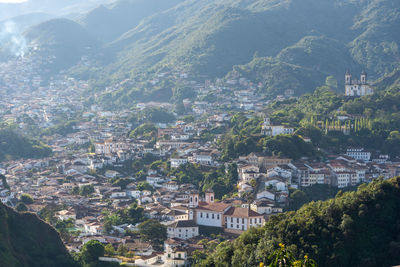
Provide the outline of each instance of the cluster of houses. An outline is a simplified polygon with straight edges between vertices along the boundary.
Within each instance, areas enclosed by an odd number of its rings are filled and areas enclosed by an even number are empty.
[[[129,116],[134,112],[153,107],[162,107],[173,110],[172,104],[152,102],[138,103],[132,110],[124,109],[108,111],[97,105],[85,108],[80,97],[82,92],[87,89],[88,83],[65,77],[54,79],[45,87],[36,64],[42,62],[27,58],[2,64],[0,70],[1,81],[0,90],[5,97],[0,100],[0,114],[3,119],[15,122],[21,131],[29,130],[32,126],[45,129],[55,125],[61,115],[71,120],[77,114],[81,114],[83,119],[73,124],[71,133],[66,134],[54,133],[47,141],[53,152],[52,157],[41,159],[25,159],[0,162],[0,174],[4,174],[10,189],[6,188],[0,180],[0,200],[7,205],[15,206],[21,194],[26,193],[33,197],[34,202],[27,205],[30,211],[40,213],[50,207],[57,207],[53,217],[57,220],[71,220],[78,234],[65,241],[70,251],[79,251],[83,244],[93,239],[116,247],[123,245],[137,256],[127,265],[144,266],[158,265],[171,266],[182,266],[187,265],[192,253],[205,248],[200,241],[208,236],[204,233],[211,231],[233,238],[249,228],[263,225],[271,215],[282,212],[290,197],[289,188],[303,188],[318,184],[326,184],[342,188],[370,181],[378,177],[390,178],[400,174],[400,163],[384,155],[374,158],[372,153],[361,148],[348,148],[346,155],[330,155],[325,162],[316,162],[305,158],[298,160],[255,153],[240,157],[229,163],[236,163],[238,176],[237,191],[222,200],[217,200],[213,191],[209,189],[202,193],[192,184],[179,184],[176,179],[154,169],[145,170],[140,178],[136,174],[124,171],[124,164],[150,155],[154,158],[169,162],[171,168],[178,168],[184,164],[193,163],[210,170],[224,166],[220,159],[221,153],[216,141],[222,136],[214,133],[213,140],[202,138],[202,134],[211,129],[227,126],[232,116],[232,111],[262,111],[267,103],[256,92],[260,85],[233,74],[226,80],[218,80],[214,83],[208,80],[203,83],[191,80],[188,74],[181,72],[158,73],[148,81],[128,79],[106,88],[95,97],[114,92],[125,86],[145,82],[156,88],[164,79],[173,78],[196,91],[196,99],[184,99],[183,104],[197,120],[193,122],[177,121],[171,124],[157,123],[157,130],[152,137],[140,136],[128,138],[130,131],[136,126],[129,122]],[[130,207],[134,202],[143,207],[145,218],[158,220],[166,227],[168,237],[161,252],[154,249],[151,244],[125,233],[137,230],[138,225],[125,224],[112,226],[111,231],[106,231],[104,224],[105,214]],[[284,125],[272,125],[267,116],[261,126],[261,136],[272,136],[294,133],[294,128]],[[278,96],[278,100],[293,96],[294,90],[286,90],[285,95]],[[104,261],[123,261],[115,257],[103,257]],[[129,181],[124,187],[113,182],[119,180]],[[144,181],[151,187],[141,187]],[[90,189],[89,194],[79,193]]]

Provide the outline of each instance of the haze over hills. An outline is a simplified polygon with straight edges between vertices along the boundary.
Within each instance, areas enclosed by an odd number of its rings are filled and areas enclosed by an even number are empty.
[[[31,13],[38,13],[38,12],[51,14],[57,16],[67,15],[72,13],[77,14],[81,12],[87,12],[91,9],[102,3],[106,3],[111,1],[105,0],[91,0],[87,1],[71,0],[60,0],[56,1],[48,0],[29,0],[25,1],[14,1],[16,2],[8,1],[0,2],[0,20],[8,20],[18,16],[25,15]]]
[[[212,79],[220,77],[240,75],[262,84],[260,91],[272,96],[282,93],[285,89],[294,89],[296,95],[312,91],[316,86],[324,84],[326,76],[332,75],[341,83],[345,69],[350,68],[356,73],[366,70],[371,79],[377,79],[400,65],[400,55],[398,47],[400,36],[394,34],[400,25],[399,11],[400,3],[388,0],[355,1],[351,0],[323,1],[317,0],[294,1],[272,0],[267,1],[253,0],[234,0],[206,1],[182,0],[166,1],[119,0],[108,6],[100,6],[77,20],[81,27],[74,27],[79,32],[87,31],[82,43],[86,45],[88,39],[97,41],[99,45],[93,50],[87,53],[92,63],[76,65],[72,73],[89,77],[101,88],[111,83],[140,74],[165,70],[177,70]],[[39,26],[27,31],[28,42],[36,41],[38,48],[43,47],[37,39],[44,39],[47,34],[62,33],[68,36],[75,33],[66,32],[57,21],[48,21],[47,25],[55,30],[51,32],[46,32],[46,27]],[[58,48],[64,52],[50,51],[49,55],[70,54],[68,50],[74,51],[77,47],[61,44]],[[79,62],[75,59],[67,63],[55,68],[64,69]]]

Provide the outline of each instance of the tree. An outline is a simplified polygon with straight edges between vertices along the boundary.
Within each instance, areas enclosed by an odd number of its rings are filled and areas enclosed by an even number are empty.
[[[94,186],[92,185],[84,185],[79,188],[79,194],[83,196],[88,196],[93,193],[94,193]]]
[[[34,202],[32,197],[28,194],[23,193],[22,195],[21,193],[20,200],[21,202],[25,204],[32,204]]]
[[[330,87],[335,89],[336,88],[338,87],[338,83],[336,79],[332,76],[328,76],[326,79],[326,80],[325,84]]]
[[[115,250],[113,246],[111,245],[113,244],[107,244],[104,248],[105,255],[111,256],[115,255]]]
[[[306,203],[308,199],[306,193],[300,190],[296,190],[290,195],[290,199],[291,205],[289,205],[295,209],[296,209],[300,208],[302,205]]]
[[[71,218],[67,220],[58,220],[55,225],[55,227],[60,234],[63,240],[67,240],[70,238],[69,229],[70,227],[71,229],[74,225],[74,222],[72,218]]]
[[[279,243],[280,248],[273,252],[268,258],[270,261],[269,267],[316,267],[317,265],[315,261],[311,259],[309,259],[308,255],[304,255],[304,260],[296,260],[292,253],[288,250],[286,249],[285,245],[280,243],[280,245]],[[262,264],[261,262],[260,266],[264,266],[263,262]]]
[[[10,189],[10,187],[7,182],[6,177],[4,175],[0,174],[0,177],[3,187],[7,189]]]
[[[26,205],[22,202],[18,202],[15,209],[20,212],[28,211],[28,209]]]
[[[116,252],[117,254],[121,256],[125,256],[128,252],[128,248],[122,244],[121,243],[118,247],[117,251]]]
[[[153,189],[153,188],[149,183],[145,182],[140,182],[139,184],[138,182],[137,189],[141,191],[145,190],[152,191]]]
[[[167,231],[165,226],[163,225],[158,221],[153,219],[149,219],[138,226],[139,232],[142,239],[146,241],[150,241],[154,247],[158,249],[162,248],[163,243],[167,238]]]
[[[98,262],[98,258],[104,256],[105,250],[104,246],[99,241],[95,240],[91,240],[86,243],[83,246],[81,250],[81,258],[84,263],[87,264]]]

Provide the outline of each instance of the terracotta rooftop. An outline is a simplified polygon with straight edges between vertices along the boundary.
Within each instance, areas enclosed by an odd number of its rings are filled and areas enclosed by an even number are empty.
[[[222,212],[228,208],[231,205],[226,203],[220,202],[212,203],[200,202],[198,207],[195,209],[206,210],[220,212]]]
[[[224,215],[235,217],[246,218],[253,217],[257,217],[262,216],[262,215],[250,209],[246,208],[231,207],[228,211],[226,211]]]

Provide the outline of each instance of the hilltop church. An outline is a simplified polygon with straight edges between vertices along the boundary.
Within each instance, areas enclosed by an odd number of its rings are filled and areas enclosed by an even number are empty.
[[[348,71],[346,71],[345,78],[345,95],[348,96],[362,96],[369,95],[373,94],[373,90],[371,86],[367,83],[367,75],[364,70],[361,74],[360,80],[354,79],[352,77],[351,73]]]

